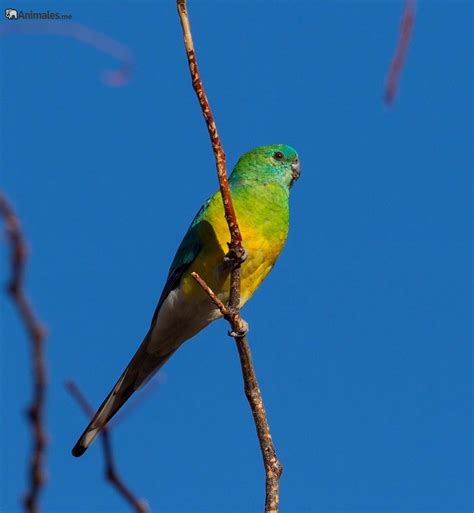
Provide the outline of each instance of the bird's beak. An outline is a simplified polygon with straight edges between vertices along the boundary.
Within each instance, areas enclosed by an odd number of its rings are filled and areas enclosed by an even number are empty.
[[[299,178],[301,173],[300,168],[300,163],[299,159],[297,159],[291,164],[292,174],[292,179],[290,185],[291,187],[295,181]]]

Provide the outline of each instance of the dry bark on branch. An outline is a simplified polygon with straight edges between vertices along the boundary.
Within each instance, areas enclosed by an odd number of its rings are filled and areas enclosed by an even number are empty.
[[[221,312],[224,318],[229,322],[238,350],[244,382],[245,393],[250,405],[256,428],[262,454],[266,476],[266,490],[265,513],[278,513],[279,503],[279,481],[283,468],[277,456],[270,430],[262,397],[254,368],[249,344],[245,335],[239,337],[238,333],[242,331],[242,319],[228,308],[197,273],[193,272],[192,276],[200,285]]]
[[[29,487],[24,497],[24,506],[26,511],[30,513],[39,513],[39,495],[46,479],[46,473],[44,467],[45,451],[47,440],[44,424],[44,411],[47,381],[46,374],[46,365],[44,353],[45,330],[34,312],[29,299],[24,289],[23,281],[27,256],[27,247],[21,230],[21,226],[18,218],[6,197],[0,193],[0,215],[4,220],[8,239],[11,250],[11,270],[7,289],[28,333],[31,345],[31,362],[33,374],[33,397],[27,411],[33,442],[30,459],[29,474]]]
[[[219,185],[230,235],[229,251],[225,258],[231,265],[229,304],[225,306],[202,279],[194,272],[193,276],[220,310],[231,326],[231,334],[235,340],[239,354],[244,384],[245,393],[250,405],[256,427],[264,464],[266,476],[266,490],[265,513],[277,513],[279,505],[279,479],[282,473],[282,466],[277,457],[271,436],[268,422],[260,390],[253,365],[251,354],[245,331],[246,325],[241,316],[240,307],[241,266],[246,256],[240,231],[230,192],[227,175],[225,154],[220,139],[207,96],[200,76],[195,53],[187,10],[186,0],[177,0],[177,6],[183,33],[184,41],[192,83],[200,105],[207,126],[216,163]]]

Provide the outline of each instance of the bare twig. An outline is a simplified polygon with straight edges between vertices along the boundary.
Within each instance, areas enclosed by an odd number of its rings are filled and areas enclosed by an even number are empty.
[[[149,508],[145,502],[135,497],[133,493],[127,486],[119,475],[117,469],[110,439],[108,426],[103,426],[101,433],[105,465],[105,477],[131,507],[136,513],[149,513]],[[82,393],[75,382],[70,380],[64,384],[71,395],[77,402],[86,414],[88,416],[92,418],[94,414],[94,410]]]
[[[245,334],[245,324],[240,315],[241,266],[246,256],[238,223],[232,200],[227,176],[225,156],[217,129],[198,69],[186,4],[186,0],[177,0],[177,6],[183,33],[184,41],[193,87],[196,93],[208,130],[215,159],[225,216],[229,229],[231,240],[228,244],[229,251],[225,258],[231,265],[230,289],[228,306],[224,305],[216,295],[195,272],[193,276],[220,310],[231,326],[231,334],[234,338],[238,349],[243,377],[245,392],[250,405],[256,427],[266,474],[266,490],[265,513],[277,513],[279,504],[279,481],[282,471],[282,467],[276,455],[272,440],[264,406],[252,361],[250,349]]]
[[[186,0],[177,0],[177,6],[183,32],[185,46],[193,87],[197,96],[208,130],[215,159],[221,195],[223,200],[225,215],[228,225],[231,237],[231,241],[229,245],[230,255],[236,262],[240,259],[244,260],[244,251],[242,245],[242,239],[230,193],[226,169],[226,157],[220,139],[211,109],[200,75],[196,59],[186,4]]]
[[[46,367],[44,355],[45,330],[34,312],[29,299],[23,287],[24,272],[27,256],[27,247],[21,229],[19,220],[10,204],[4,195],[0,193],[0,215],[3,217],[11,250],[11,273],[7,288],[30,338],[34,387],[33,396],[27,413],[31,428],[33,444],[30,462],[29,480],[30,484],[24,498],[24,506],[26,511],[30,513],[39,513],[39,495],[46,479],[46,474],[44,468],[44,458],[47,438],[44,427],[44,412],[46,389]]]
[[[279,505],[279,481],[283,468],[276,454],[272,439],[264,405],[253,364],[250,348],[246,336],[242,334],[243,324],[240,315],[235,315],[217,296],[199,275],[195,272],[190,273],[211,299],[231,326],[233,335],[237,344],[244,381],[245,394],[249,402],[256,427],[266,474],[266,492],[265,513],[277,513]]]
[[[387,75],[385,86],[385,93],[384,98],[385,104],[390,105],[394,100],[397,93],[400,74],[404,64],[413,28],[415,15],[415,0],[405,0],[405,4],[400,26],[400,32],[397,47]]]

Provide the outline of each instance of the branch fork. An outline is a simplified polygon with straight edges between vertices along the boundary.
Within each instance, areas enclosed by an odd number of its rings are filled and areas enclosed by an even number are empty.
[[[183,33],[184,42],[192,83],[206,123],[215,160],[220,190],[224,208],[224,213],[230,235],[229,250],[224,259],[224,264],[229,266],[231,271],[229,300],[226,306],[215,293],[197,273],[193,272],[192,276],[207,294],[230,325],[231,329],[229,333],[235,340],[240,360],[244,384],[244,390],[250,406],[254,420],[258,437],[266,475],[266,490],[265,513],[278,513],[279,503],[279,482],[282,472],[282,466],[277,457],[273,443],[263,401],[253,365],[250,348],[246,337],[248,330],[248,324],[241,318],[240,310],[241,266],[247,257],[232,199],[227,176],[226,159],[212,112],[199,72],[187,10],[186,0],[177,0],[177,7]]]

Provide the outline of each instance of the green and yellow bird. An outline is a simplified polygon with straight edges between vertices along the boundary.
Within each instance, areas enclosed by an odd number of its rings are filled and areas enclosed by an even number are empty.
[[[220,193],[216,192],[201,208],[191,224],[172,262],[167,280],[154,314],[150,328],[138,350],[72,450],[74,456],[82,455],[107,423],[130,397],[139,388],[158,370],[183,343],[195,335],[211,322],[221,317],[220,312],[190,274],[194,271],[199,274],[225,304],[228,300],[230,283],[230,271],[223,261],[228,250],[229,232],[224,215],[223,203]],[[229,179],[231,193],[247,255],[241,269],[241,307],[247,302],[272,268],[281,252],[287,237],[289,226],[289,196],[292,185],[300,177],[300,165],[297,153],[292,147],[285,145],[271,145],[257,148],[243,155],[237,163]]]

